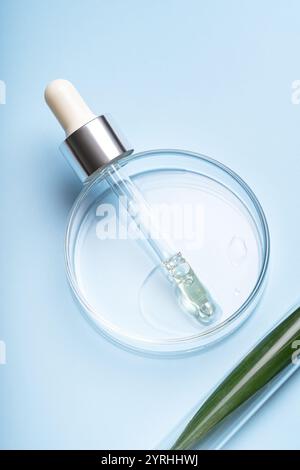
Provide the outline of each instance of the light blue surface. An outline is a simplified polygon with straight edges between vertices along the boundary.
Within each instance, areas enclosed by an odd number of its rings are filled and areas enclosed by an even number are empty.
[[[1,0],[0,5],[0,77],[7,85],[7,103],[0,106],[0,121],[2,249],[0,338],[7,345],[7,364],[0,366],[1,399],[0,404],[0,448],[136,448],[154,446],[198,400],[204,375],[211,386],[299,297],[300,257],[299,242],[300,174],[300,107],[291,102],[292,82],[299,79],[300,5],[298,1],[163,1],[31,0]],[[67,216],[81,185],[57,152],[63,135],[43,102],[43,88],[53,78],[66,78],[73,81],[99,113],[110,112],[138,151],[150,148],[185,148],[212,156],[238,172],[252,188],[263,205],[270,226],[272,249],[269,282],[264,299],[256,313],[231,340],[219,344],[207,353],[177,360],[162,360],[140,357],[117,348],[95,333],[80,315],[68,289],[64,273],[63,242]],[[296,374],[248,425],[228,444],[227,448],[300,448],[298,429],[300,411],[298,395],[300,375]]]

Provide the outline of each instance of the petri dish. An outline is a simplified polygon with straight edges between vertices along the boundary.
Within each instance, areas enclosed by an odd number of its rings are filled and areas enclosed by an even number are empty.
[[[107,167],[100,170],[85,181],[82,191],[75,202],[69,218],[65,247],[67,274],[73,292],[81,310],[97,330],[119,344],[131,349],[147,353],[171,355],[189,353],[208,346],[232,332],[251,314],[260,299],[265,285],[269,256],[269,235],[267,223],[262,209],[255,195],[241,178],[222,164],[206,156],[190,152],[175,150],[155,150],[132,155],[121,160],[122,171],[139,189],[154,213],[161,230],[169,237],[176,248],[182,252],[219,307],[219,314],[211,324],[201,324],[181,309],[174,290],[161,266],[154,257],[148,243],[124,215],[124,208],[106,180]]]

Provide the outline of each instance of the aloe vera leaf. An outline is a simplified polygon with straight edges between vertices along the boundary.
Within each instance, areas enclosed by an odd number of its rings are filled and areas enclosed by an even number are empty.
[[[295,340],[300,339],[300,306],[275,328],[251,351],[242,360],[239,364],[225,379],[205,401],[187,425],[171,449],[179,450],[190,449],[200,442],[211,431],[228,416],[253,396],[286,367],[291,363],[293,350],[292,345]]]

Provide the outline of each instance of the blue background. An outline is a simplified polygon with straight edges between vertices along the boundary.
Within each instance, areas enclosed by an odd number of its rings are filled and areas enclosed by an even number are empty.
[[[273,1],[105,0],[0,0],[0,78],[7,84],[7,103],[0,106],[1,202],[1,300],[0,337],[7,345],[7,364],[0,367],[0,448],[135,448],[154,446],[199,399],[202,374],[211,374],[211,385],[235,362],[300,296],[299,206],[300,202],[300,106],[291,103],[292,82],[300,77],[300,1]],[[168,147],[190,149],[215,157],[239,173],[253,189],[262,203],[270,226],[272,249],[269,283],[263,300],[256,313],[238,333],[239,351],[230,351],[230,338],[207,353],[174,360],[146,358],[120,350],[95,333],[78,313],[65,280],[63,252],[63,240],[68,213],[81,185],[57,151],[63,134],[43,102],[43,88],[54,78],[67,78],[74,82],[99,114],[110,111],[137,150]],[[299,448],[298,424],[300,419],[299,393],[300,374],[296,374],[228,444],[226,448]],[[216,367],[208,367],[208,358]]]

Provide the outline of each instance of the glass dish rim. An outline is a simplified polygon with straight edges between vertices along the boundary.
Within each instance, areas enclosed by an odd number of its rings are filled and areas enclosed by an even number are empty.
[[[262,265],[255,286],[243,304],[232,314],[222,322],[203,331],[193,335],[176,338],[161,338],[157,340],[147,339],[141,336],[121,333],[122,339],[119,339],[120,330],[112,325],[100,316],[101,324],[97,325],[93,320],[95,313],[92,308],[81,294],[71,267],[72,263],[68,248],[70,245],[69,241],[77,210],[81,203],[93,186],[99,182],[99,179],[104,178],[105,174],[105,170],[112,162],[99,169],[83,182],[83,187],[73,204],[68,219],[64,245],[65,261],[68,281],[77,300],[83,309],[84,313],[98,331],[110,336],[112,340],[124,345],[128,348],[139,350],[143,350],[142,346],[133,346],[130,342],[136,342],[156,346],[165,346],[169,344],[193,343],[204,338],[212,337],[219,332],[224,330],[242,316],[255,300],[264,284],[269,263],[270,251],[270,238],[268,224],[264,212],[260,203],[254,193],[245,181],[236,173],[228,167],[219,161],[205,155],[196,152],[178,149],[153,149],[132,154],[117,160],[122,166],[128,162],[148,156],[154,157],[158,154],[177,154],[182,156],[198,158],[218,168],[222,171],[226,173],[240,185],[251,201],[260,220],[262,236]],[[250,312],[245,319],[252,313]]]

